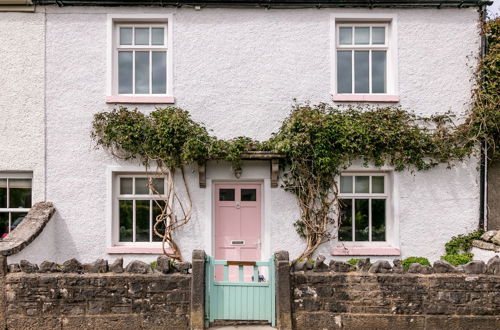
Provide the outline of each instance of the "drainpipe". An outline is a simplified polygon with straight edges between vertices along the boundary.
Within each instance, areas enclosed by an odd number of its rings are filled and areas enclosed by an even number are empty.
[[[35,8],[34,4],[33,4],[32,0],[0,0],[0,12],[12,11],[13,12],[34,12]]]
[[[488,167],[487,150],[488,147],[485,139],[480,142],[480,184],[480,206],[479,229],[487,229],[487,209],[488,205],[487,200],[488,195],[487,194],[487,165]],[[487,52],[487,39],[483,32],[481,35],[481,42],[480,61],[484,58]],[[481,23],[485,24],[487,16],[486,4],[480,7],[480,15]],[[483,73],[479,73],[481,74],[481,81],[483,78]]]

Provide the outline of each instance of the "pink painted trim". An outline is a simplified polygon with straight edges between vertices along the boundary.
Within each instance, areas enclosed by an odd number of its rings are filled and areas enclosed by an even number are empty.
[[[357,256],[400,256],[400,250],[396,248],[392,247],[360,247],[338,246],[331,249],[331,255],[346,256],[352,256],[350,255]]]
[[[371,102],[390,103],[394,103],[399,102],[399,95],[379,95],[357,94],[334,94],[332,98],[334,102]]]
[[[107,254],[163,254],[163,251],[161,247],[144,247],[122,246],[112,246],[114,247],[107,248],[106,251]],[[171,253],[172,251],[171,249],[167,249],[166,248],[167,252]]]
[[[147,104],[171,104],[175,103],[175,98],[170,96],[122,96],[117,95],[113,96],[106,96],[106,103],[125,103],[132,104],[136,103]]]

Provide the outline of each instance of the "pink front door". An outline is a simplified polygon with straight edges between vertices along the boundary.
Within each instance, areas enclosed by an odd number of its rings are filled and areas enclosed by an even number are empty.
[[[219,260],[244,261],[259,261],[261,257],[261,185],[257,184],[215,184],[215,258]],[[245,269],[245,280],[251,280],[251,267],[244,267],[249,269]],[[221,281],[223,276],[220,269],[216,271],[216,280]],[[234,279],[238,269],[230,269],[230,279]]]

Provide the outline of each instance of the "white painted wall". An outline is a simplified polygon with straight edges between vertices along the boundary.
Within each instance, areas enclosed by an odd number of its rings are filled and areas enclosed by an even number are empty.
[[[128,166],[132,164],[115,160],[102,150],[96,150],[90,137],[92,114],[114,108],[106,103],[106,15],[112,13],[174,13],[174,95],[178,106],[190,111],[194,119],[203,123],[221,138],[246,135],[259,139],[267,139],[289,113],[293,100],[317,102],[330,100],[330,16],[333,12],[396,13],[398,17],[399,88],[402,107],[426,115],[452,110],[459,114],[467,109],[471,93],[471,71],[479,48],[478,15],[475,9],[342,10],[338,9],[271,10],[257,9],[201,9],[138,8],[46,7],[47,31],[46,41],[47,101],[47,199],[55,203],[58,210],[54,223],[57,236],[53,243],[57,252],[52,258],[60,262],[73,256],[88,262],[98,257],[115,258],[106,254],[106,167],[111,166]],[[444,165],[424,173],[396,173],[395,177],[400,183],[395,189],[396,198],[394,204],[398,210],[400,245],[403,257],[415,255],[437,259],[443,252],[444,243],[452,236],[472,230],[479,219],[479,179],[476,160],[472,159],[449,170]],[[292,226],[298,215],[294,197],[279,188],[269,189],[269,164],[257,164],[243,167],[242,180],[264,180],[265,226],[270,231],[264,242],[264,252],[288,249],[292,257],[300,253],[303,244]],[[193,221],[179,233],[181,247],[186,258],[194,247],[210,250],[211,185],[213,181],[234,179],[228,166],[209,164],[207,171],[207,189],[199,189],[196,171],[188,178],[195,205]],[[34,262],[47,258],[47,250],[28,248]],[[125,259],[137,258],[153,260],[154,256],[127,255]],[[324,245],[319,252],[328,253],[329,245]],[[139,106],[145,112],[151,111],[152,106]]]
[[[44,13],[26,13],[0,12],[0,171],[33,171],[33,202],[44,201],[44,59],[44,52],[45,46],[44,31],[45,17]]]

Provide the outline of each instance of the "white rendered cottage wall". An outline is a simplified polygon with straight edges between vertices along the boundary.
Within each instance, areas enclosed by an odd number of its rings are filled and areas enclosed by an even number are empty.
[[[159,13],[173,13],[174,24],[173,39],[174,94],[176,105],[190,111],[194,119],[203,123],[222,139],[243,135],[266,140],[289,113],[293,100],[318,102],[331,100],[331,13],[350,12],[365,16],[371,13],[397,14],[398,44],[399,94],[402,107],[424,115],[452,110],[459,114],[466,110],[471,95],[470,70],[467,65],[474,66],[479,47],[478,14],[475,9],[342,10],[338,9],[271,10],[257,9],[178,9],[160,8],[46,7],[47,15],[47,199],[55,203],[58,210],[54,223],[57,228],[57,238],[54,242],[57,252],[54,258],[60,261],[73,257],[86,261],[101,257],[114,258],[105,254],[107,240],[107,169],[111,166],[130,166],[130,162],[117,161],[101,150],[96,150],[90,136],[93,113],[113,109],[113,105],[106,104],[106,14]],[[436,259],[442,254],[444,244],[451,236],[469,231],[477,226],[479,205],[479,178],[476,159],[472,159],[449,170],[444,165],[424,173],[395,173],[394,203],[397,219],[397,233],[402,256],[418,255]],[[264,249],[266,254],[279,249],[290,250],[292,258],[300,253],[302,244],[291,223],[299,217],[294,197],[280,189],[266,187],[264,194],[265,222]],[[210,163],[207,169],[207,189],[198,188],[197,172],[187,172],[195,206],[193,220],[178,236],[185,257],[194,248],[203,248],[210,252],[211,182],[233,178],[228,166],[220,168]],[[242,180],[260,178],[265,186],[269,176],[269,164],[244,166]],[[46,257],[43,250],[32,251],[33,258],[41,260]],[[137,258],[152,260],[154,256],[125,255],[126,259]],[[335,241],[321,247],[321,252],[327,254]],[[138,105],[139,109],[148,112],[154,107]]]
[[[32,203],[45,201],[45,118],[44,112],[45,18],[43,10],[36,13],[0,12],[0,172],[25,172],[31,172],[33,176],[32,185]],[[54,255],[54,247],[52,243],[54,239],[53,224],[48,224],[44,231],[32,245],[32,251],[43,251],[44,254]],[[17,257],[30,259],[30,255],[22,252]]]

